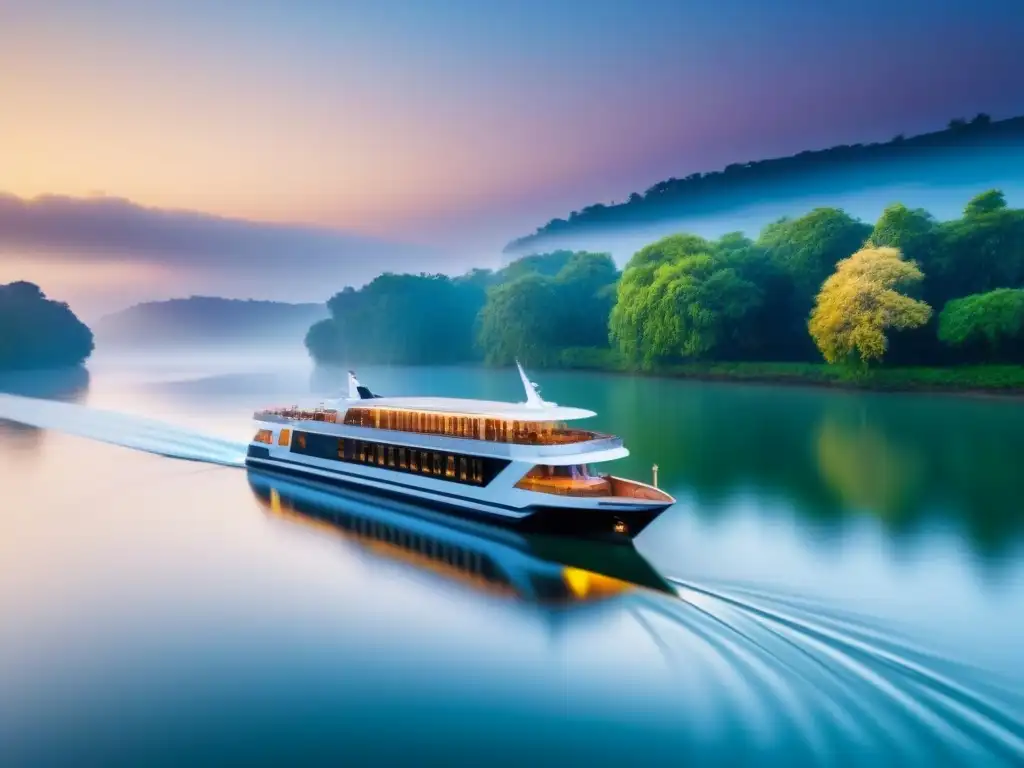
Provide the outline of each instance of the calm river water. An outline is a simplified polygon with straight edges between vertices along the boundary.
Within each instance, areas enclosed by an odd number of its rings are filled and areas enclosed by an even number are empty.
[[[296,764],[563,765],[645,764],[1020,765],[1024,762],[1024,401],[918,395],[885,395],[534,371],[546,399],[598,411],[590,426],[623,435],[632,453],[615,471],[648,481],[657,462],[660,482],[679,502],[637,539],[635,551],[518,536],[361,499],[337,497],[239,468],[253,408],[341,389],[341,375],[312,371],[305,361],[210,358],[179,361],[97,360],[84,375],[18,376],[1,381],[0,439],[0,763],[18,765]],[[520,400],[519,378],[510,370],[365,368],[359,377],[376,392]]]

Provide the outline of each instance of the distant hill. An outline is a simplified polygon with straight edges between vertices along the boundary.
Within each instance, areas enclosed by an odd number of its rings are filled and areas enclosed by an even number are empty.
[[[886,143],[844,145],[818,151],[806,151],[793,156],[733,164],[720,171],[667,179],[641,193],[631,193],[625,202],[609,205],[595,204],[548,222],[534,233],[510,242],[505,249],[506,254],[527,254],[559,247],[597,247],[591,236],[627,230],[658,229],[658,223],[724,214],[793,197],[816,199],[822,204],[832,204],[837,196],[864,189],[912,185],[929,187],[946,185],[991,186],[1000,177],[1024,178],[1024,116],[994,122],[982,113],[971,120],[952,120],[946,129],[907,138],[898,136]]]
[[[22,281],[0,286],[0,371],[54,369],[77,366],[83,363],[93,351],[93,335],[89,328],[79,320],[65,303],[48,299],[39,287],[34,284]]]
[[[97,344],[100,348],[119,347],[200,347],[259,344],[270,345],[289,344],[301,349],[305,333],[312,324],[329,316],[325,304],[303,304],[193,296],[189,298],[138,304],[120,312],[103,317],[95,325]]]

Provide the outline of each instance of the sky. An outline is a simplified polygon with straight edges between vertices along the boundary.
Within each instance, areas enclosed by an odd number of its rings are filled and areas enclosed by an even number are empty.
[[[50,295],[80,302],[89,314],[135,301],[198,293],[317,301],[386,269],[458,273],[472,266],[497,266],[504,244],[551,219],[592,203],[618,201],[665,178],[842,143],[869,142],[943,127],[950,118],[985,112],[998,119],[1024,113],[1024,3],[1019,0],[859,0],[855,2],[732,0],[246,0],[0,0],[0,280],[35,279]]]

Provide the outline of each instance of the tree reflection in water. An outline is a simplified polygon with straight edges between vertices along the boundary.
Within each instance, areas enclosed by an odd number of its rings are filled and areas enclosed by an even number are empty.
[[[631,452],[622,471],[643,478],[655,461],[660,467],[661,485],[677,498],[691,500],[686,513],[714,518],[728,513],[739,496],[761,500],[765,515],[788,509],[822,532],[836,535],[855,517],[875,516],[901,544],[910,544],[920,534],[951,523],[965,534],[977,556],[994,563],[1013,548],[1024,535],[1024,473],[1020,469],[1020,456],[1024,455],[1024,409],[1017,400],[922,394],[903,395],[625,377],[596,388],[606,396],[593,402],[576,397],[575,404],[599,411],[593,428],[622,433]],[[582,383],[573,390],[585,393]]]

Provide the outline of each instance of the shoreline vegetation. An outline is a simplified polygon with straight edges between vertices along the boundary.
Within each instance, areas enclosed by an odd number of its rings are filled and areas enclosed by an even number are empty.
[[[22,371],[41,371],[66,368],[72,369],[81,366],[95,349],[92,331],[78,319],[66,303],[50,300],[36,284],[20,281],[0,286],[0,374]]]
[[[826,363],[776,362],[696,362],[659,365],[647,371],[630,367],[626,361],[612,352],[604,355],[593,355],[594,350],[568,350],[565,363],[540,367],[549,370],[585,371],[699,381],[762,384],[900,393],[932,393],[1024,397],[1024,365],[1007,365],[989,364],[943,367],[900,367],[867,369],[832,366]]]
[[[992,188],[969,199],[960,218],[939,222],[926,211],[890,204],[872,226],[836,208],[820,208],[766,225],[755,241],[738,232],[711,241],[688,233],[667,236],[639,250],[620,272],[609,254],[563,250],[520,257],[498,271],[477,269],[461,276],[384,274],[358,290],[348,287],[328,301],[330,317],[313,325],[306,336],[307,351],[318,364],[350,366],[358,364],[473,364],[505,366],[518,359],[527,367],[577,369],[710,380],[758,382],[877,390],[1024,394],[1024,209],[1009,208],[1001,191]]]

